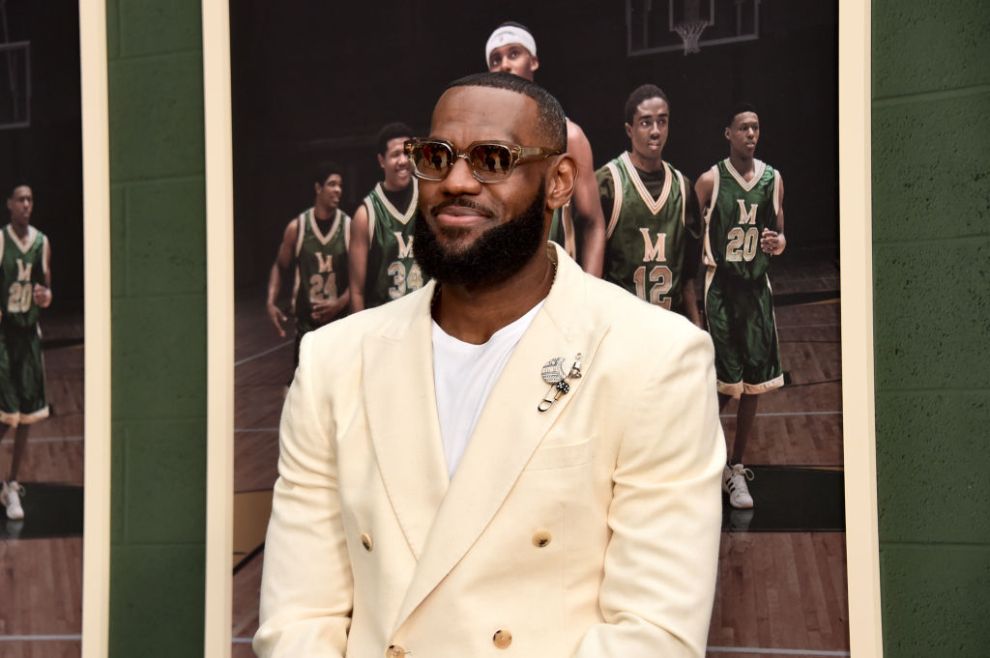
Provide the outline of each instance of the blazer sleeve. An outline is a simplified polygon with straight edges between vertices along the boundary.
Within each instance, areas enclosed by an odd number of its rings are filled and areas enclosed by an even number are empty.
[[[274,488],[272,512],[267,533],[261,591],[259,628],[254,638],[253,647],[259,658],[342,658],[345,650],[353,599],[353,581],[342,521],[336,469],[334,428],[330,403],[318,397],[314,388],[323,368],[314,363],[314,338],[311,333],[302,340],[298,369],[284,404],[280,426],[279,476]]]
[[[662,365],[631,403],[616,462],[608,521],[612,534],[606,552],[599,602],[604,622],[591,627],[580,644],[574,658],[668,658],[704,656],[715,590],[721,519],[720,476],[725,463],[725,445],[718,415],[712,344],[707,334],[689,327],[689,338],[658,358]]]

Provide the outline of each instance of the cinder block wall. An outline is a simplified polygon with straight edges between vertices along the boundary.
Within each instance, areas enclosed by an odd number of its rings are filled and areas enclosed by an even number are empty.
[[[202,655],[205,537],[206,385],[205,228],[201,8],[199,0],[107,0],[111,158],[113,426],[112,443],[112,520],[110,654],[113,658],[191,657]]]
[[[884,640],[886,658],[990,656],[990,422],[990,186],[990,7],[984,0],[874,0],[873,5],[873,225],[877,446]]]

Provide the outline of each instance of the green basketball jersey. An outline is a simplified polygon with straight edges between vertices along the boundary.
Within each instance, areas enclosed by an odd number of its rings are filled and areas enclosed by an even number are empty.
[[[668,163],[662,162],[667,173],[659,197],[653,198],[626,152],[596,172],[600,185],[606,175],[611,177],[614,196],[611,215],[607,221],[603,278],[622,287],[644,300],[667,309],[681,310],[683,297],[683,271],[688,233],[686,222],[687,207],[684,176]]]
[[[566,253],[573,259],[577,259],[576,239],[573,221],[573,213],[570,201],[562,207],[555,210],[552,217],[549,239],[563,247]]]
[[[313,306],[318,303],[335,300],[348,289],[348,269],[347,250],[349,245],[350,217],[337,208],[326,235],[320,232],[313,208],[309,208],[297,217],[297,238],[295,250],[296,269],[293,302],[299,332],[309,331],[319,326],[310,316]]]
[[[418,199],[418,187],[415,178],[411,183],[414,187],[411,201],[406,212],[402,215],[387,198],[380,183],[364,198],[364,205],[368,214],[369,240],[365,286],[365,308],[371,308],[402,297],[406,294],[422,287],[425,282],[420,268],[413,257],[414,221]]]
[[[23,240],[18,237],[12,226],[8,223],[3,232],[2,263],[0,267],[6,300],[3,306],[3,322],[9,326],[29,328],[37,324],[40,309],[34,304],[33,289],[35,284],[45,285],[46,256],[49,248],[47,237],[33,226],[28,226],[28,231]]]
[[[712,167],[714,185],[709,206],[705,213],[706,232],[704,250],[704,264],[710,268],[717,268],[743,279],[755,281],[763,277],[769,267],[770,256],[760,248],[761,234],[765,228],[776,230],[778,213],[780,206],[780,173],[759,159],[754,161],[755,170],[751,181],[746,181],[732,166],[728,158]]]

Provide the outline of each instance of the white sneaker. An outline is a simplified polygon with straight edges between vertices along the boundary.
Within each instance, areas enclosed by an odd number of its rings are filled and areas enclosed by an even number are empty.
[[[751,509],[753,506],[753,499],[748,489],[747,480],[752,480],[754,476],[753,472],[745,467],[741,464],[736,464],[731,467],[727,465],[723,469],[722,487],[723,491],[729,494],[729,502],[732,507],[738,509]]]
[[[24,512],[19,498],[24,494],[24,489],[20,484],[15,481],[3,483],[2,492],[0,492],[0,501],[6,508],[6,515],[9,520],[19,520],[24,518]]]

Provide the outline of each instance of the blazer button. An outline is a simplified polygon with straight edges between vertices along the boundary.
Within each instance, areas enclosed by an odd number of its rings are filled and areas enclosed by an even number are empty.
[[[404,648],[398,645],[390,645],[387,649],[385,653],[386,658],[403,658],[407,652]]]
[[[493,636],[493,642],[496,647],[500,649],[505,649],[509,647],[512,641],[512,634],[507,630],[497,630]]]
[[[371,537],[368,533],[363,533],[360,538],[363,546],[366,550],[370,552],[373,547],[373,542]]]
[[[532,542],[534,546],[541,548],[546,547],[551,541],[551,535],[548,531],[544,530],[540,530],[535,533],[532,538]]]

